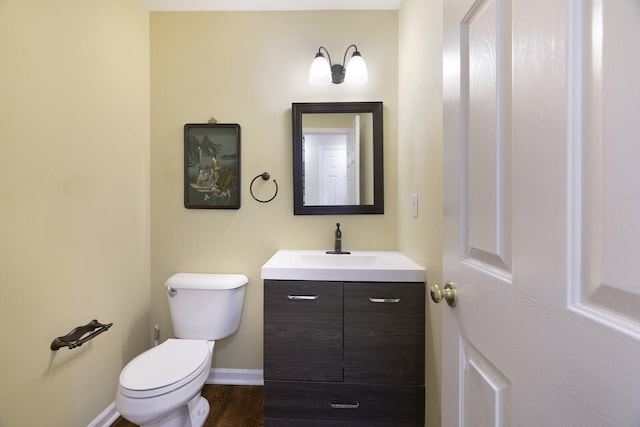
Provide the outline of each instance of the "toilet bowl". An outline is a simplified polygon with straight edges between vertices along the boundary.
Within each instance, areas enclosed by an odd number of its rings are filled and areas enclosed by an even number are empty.
[[[141,426],[185,426],[187,419],[202,418],[202,424],[209,413],[207,401],[205,414],[199,407],[194,415],[189,413],[189,409],[196,409],[197,403],[190,408],[184,405],[200,396],[200,392],[209,374],[214,343],[201,340],[183,340],[169,339],[163,343],[141,354],[128,363],[121,372],[116,400],[116,406],[123,417]],[[193,427],[198,426],[192,422]]]
[[[202,427],[209,413],[209,403],[199,394],[210,372],[215,340],[225,338],[237,330],[244,297],[244,286],[249,280],[243,275],[226,275],[181,273],[171,277],[166,283],[174,328],[179,339],[169,339],[134,358],[123,369],[120,375],[115,404],[118,411],[125,419],[144,427]]]

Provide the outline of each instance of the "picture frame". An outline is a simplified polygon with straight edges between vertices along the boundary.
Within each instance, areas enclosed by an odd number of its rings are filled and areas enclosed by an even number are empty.
[[[219,124],[185,124],[184,129],[184,206],[188,209],[240,209],[241,133],[240,124]]]

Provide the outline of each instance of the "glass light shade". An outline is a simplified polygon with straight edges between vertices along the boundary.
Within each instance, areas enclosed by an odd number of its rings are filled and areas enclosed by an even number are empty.
[[[309,83],[314,86],[320,86],[329,85],[331,82],[331,72],[330,65],[327,59],[320,53],[318,53],[312,63],[310,68],[309,77]]]
[[[347,64],[346,67],[345,83],[351,85],[358,86],[366,84],[368,81],[368,74],[366,64],[359,52],[355,52],[352,57]]]

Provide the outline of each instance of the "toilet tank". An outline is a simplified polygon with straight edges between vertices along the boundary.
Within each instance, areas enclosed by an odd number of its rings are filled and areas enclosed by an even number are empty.
[[[248,278],[242,274],[213,274],[191,273],[177,273],[169,278],[166,283],[170,312],[175,336],[184,339],[218,340],[233,334],[238,328],[242,311],[245,290],[245,286],[248,282]]]

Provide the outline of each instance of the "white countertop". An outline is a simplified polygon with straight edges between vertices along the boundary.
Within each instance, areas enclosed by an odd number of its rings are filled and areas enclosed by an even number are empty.
[[[349,254],[329,254],[321,250],[279,250],[261,267],[261,279],[286,280],[357,281],[390,282],[426,282],[426,270],[398,251],[353,251]]]

